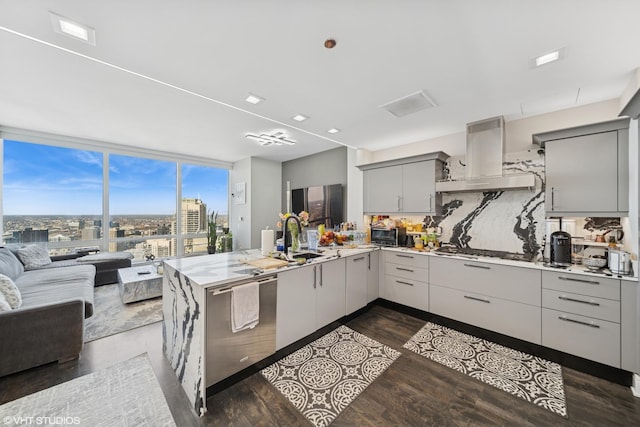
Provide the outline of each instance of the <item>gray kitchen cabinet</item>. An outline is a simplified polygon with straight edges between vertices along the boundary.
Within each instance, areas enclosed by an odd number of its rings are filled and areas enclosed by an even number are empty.
[[[346,312],[345,299],[346,290],[345,287],[345,270],[346,264],[345,259],[338,259],[330,261],[324,262],[317,264],[317,293],[316,330],[344,316]]]
[[[621,280],[621,368],[630,372],[640,373],[640,322],[637,320],[640,319],[640,291],[638,286],[638,282],[625,280]]]
[[[278,274],[278,285],[276,319],[276,351],[310,334],[345,315],[345,259],[330,261],[309,265],[283,272]]]
[[[278,284],[276,318],[276,351],[316,331],[316,294],[317,286],[316,275],[317,265],[310,265],[283,272],[278,274]]]
[[[430,259],[429,270],[429,297],[430,311],[436,314],[491,330],[531,342],[541,344],[541,334],[540,306],[541,302],[541,278],[539,270],[476,261],[434,256]]]
[[[364,209],[365,213],[383,213],[400,212],[400,206],[402,195],[402,166],[388,166],[390,167],[377,168],[364,171]]]
[[[366,306],[367,304],[367,295],[368,289],[367,285],[368,273],[368,254],[364,253],[356,255],[350,256],[346,258],[346,314],[348,315]]]
[[[429,311],[429,288],[428,284],[429,258],[425,255],[393,251],[383,251],[383,281],[381,284],[380,296],[387,300],[425,311]]]
[[[628,193],[629,185],[628,137],[629,117],[611,121],[534,135],[534,141],[545,148],[545,209],[548,216],[627,216],[629,197]]]
[[[379,297],[379,286],[381,273],[380,272],[380,251],[371,251],[366,255],[368,256],[367,283],[367,302],[369,303],[375,300]]]
[[[543,297],[542,304],[542,345],[581,357],[619,368],[621,367],[621,322],[620,280],[595,276],[582,275],[563,272],[543,271],[542,278]]]
[[[444,153],[439,152],[429,154],[359,166],[363,173],[363,205],[365,213],[374,214],[391,214],[396,213],[437,215],[440,211],[441,205],[441,196],[435,192],[435,182],[442,178],[443,162],[449,157]]]

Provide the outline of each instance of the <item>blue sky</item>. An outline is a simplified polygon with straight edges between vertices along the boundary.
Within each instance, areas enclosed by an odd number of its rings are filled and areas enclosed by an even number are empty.
[[[8,215],[100,215],[102,211],[103,153],[5,140],[4,144],[3,185],[3,214]],[[169,215],[175,213],[176,163],[111,154],[109,161],[110,209],[112,215]],[[228,170],[190,165],[183,165],[182,172],[183,183],[182,194],[184,198],[200,197],[210,208],[227,213],[227,192]]]

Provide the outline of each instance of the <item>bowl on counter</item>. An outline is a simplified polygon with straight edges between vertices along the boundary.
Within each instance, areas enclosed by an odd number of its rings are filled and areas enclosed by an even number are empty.
[[[593,270],[597,270],[602,268],[606,266],[607,262],[607,258],[594,256],[592,257],[584,257],[582,260],[582,264],[586,266],[589,269]]]

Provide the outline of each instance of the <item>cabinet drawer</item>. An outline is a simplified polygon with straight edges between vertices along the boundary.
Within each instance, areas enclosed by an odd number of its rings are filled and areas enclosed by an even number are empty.
[[[620,367],[620,324],[577,315],[565,312],[542,308],[542,345],[581,357],[615,367]]]
[[[417,267],[404,265],[387,262],[385,264],[385,274],[387,275],[400,277],[423,282],[426,284],[428,281],[428,269]]]
[[[384,275],[384,285],[382,294],[382,298],[411,307],[425,311],[429,311],[429,288],[426,283],[398,277],[394,276]]]
[[[596,276],[579,275],[568,273],[562,273],[547,271],[542,271],[542,287],[546,289],[553,289],[558,291],[616,300],[620,300],[620,280]]]
[[[543,307],[594,318],[605,320],[616,323],[620,323],[620,302],[613,300],[575,294],[547,289],[543,289],[543,299],[542,301]]]
[[[462,260],[438,257],[433,257],[430,261],[429,283],[441,286],[457,289],[462,291],[471,292],[532,305],[540,306],[541,300],[540,270],[534,269],[506,266],[467,260]]]
[[[541,338],[540,307],[539,307],[482,295],[434,285],[430,285],[429,289],[430,311],[436,314],[534,343],[540,344]]]
[[[424,255],[420,255],[415,253],[399,252],[393,251],[384,251],[384,261],[396,264],[427,269],[429,265],[429,260],[428,256]]]

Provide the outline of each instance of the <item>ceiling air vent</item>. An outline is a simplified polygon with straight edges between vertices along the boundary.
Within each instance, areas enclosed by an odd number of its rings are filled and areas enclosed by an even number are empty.
[[[435,102],[422,90],[379,106],[384,109],[396,117],[401,117],[426,109],[431,108],[436,106]]]

